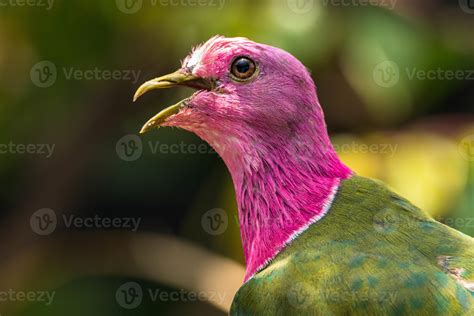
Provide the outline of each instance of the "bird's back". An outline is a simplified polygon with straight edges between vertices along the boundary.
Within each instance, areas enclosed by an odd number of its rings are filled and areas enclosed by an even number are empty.
[[[293,241],[265,268],[244,284],[235,297],[231,311],[232,315],[448,315],[474,315],[474,244],[473,239],[433,220],[423,212],[376,181],[355,176],[343,182],[328,214]]]

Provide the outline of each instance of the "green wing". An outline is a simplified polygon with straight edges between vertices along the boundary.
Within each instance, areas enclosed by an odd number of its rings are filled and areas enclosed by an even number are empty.
[[[264,269],[243,285],[235,297],[231,310],[231,315],[450,315],[474,315],[473,283],[474,279],[474,242],[472,238],[433,220],[423,212],[376,181],[354,176],[343,183],[327,216],[312,226],[289,245]]]

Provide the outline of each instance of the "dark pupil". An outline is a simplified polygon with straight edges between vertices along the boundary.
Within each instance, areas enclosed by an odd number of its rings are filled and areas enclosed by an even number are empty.
[[[250,64],[248,60],[244,59],[241,59],[237,61],[236,65],[236,69],[238,72],[243,74],[250,70]]]

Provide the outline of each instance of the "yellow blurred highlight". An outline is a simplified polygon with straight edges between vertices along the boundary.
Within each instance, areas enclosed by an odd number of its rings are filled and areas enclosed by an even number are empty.
[[[417,132],[394,135],[379,133],[361,137],[347,136],[335,136],[333,142],[342,160],[359,175],[379,179],[385,182],[394,190],[436,218],[448,215],[461,196],[468,183],[468,161],[461,156],[458,148],[459,140],[449,139],[441,135]]]

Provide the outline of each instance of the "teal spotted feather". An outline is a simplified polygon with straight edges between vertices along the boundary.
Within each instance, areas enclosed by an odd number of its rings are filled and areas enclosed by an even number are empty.
[[[474,315],[474,244],[473,239],[432,219],[422,211],[374,180],[355,176],[343,182],[331,208],[325,217],[311,226],[275,257],[271,263],[245,283],[235,297],[230,315],[447,315]]]

